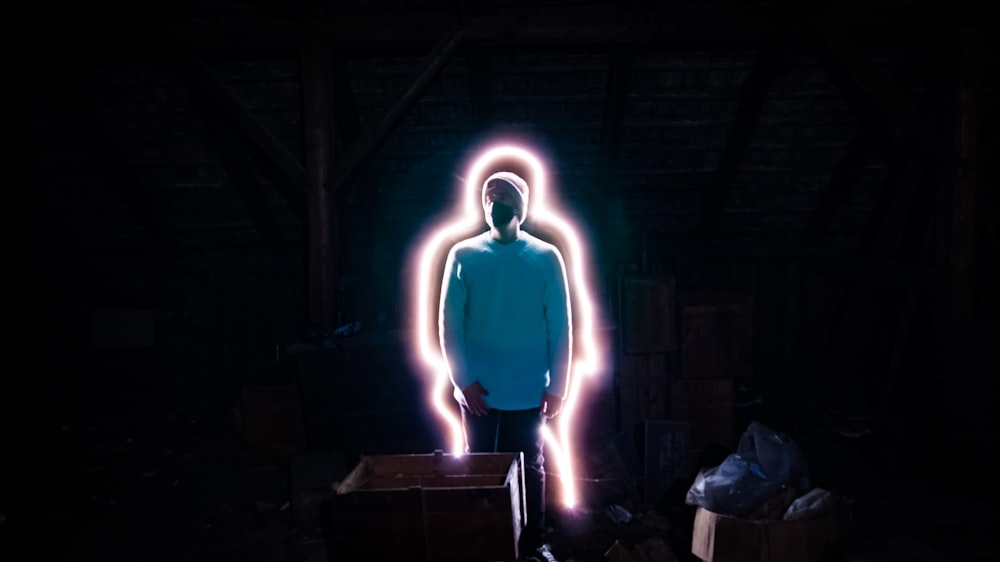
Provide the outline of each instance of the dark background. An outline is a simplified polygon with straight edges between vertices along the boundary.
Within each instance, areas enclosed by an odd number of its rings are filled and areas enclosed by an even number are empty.
[[[678,453],[674,493],[645,499],[684,522],[689,513],[675,494],[701,462],[719,462],[753,419],[791,435],[804,449],[815,483],[856,500],[867,538],[889,540],[905,559],[979,560],[996,553],[979,534],[996,486],[989,460],[997,444],[997,217],[998,81],[997,5],[990,2],[514,2],[175,1],[133,4],[59,2],[12,9],[8,23],[28,33],[5,36],[3,236],[7,301],[2,370],[6,438],[0,502],[0,539],[61,560],[305,559],[320,550],[316,497],[363,454],[428,452],[445,445],[421,399],[423,375],[411,360],[413,244],[454,205],[470,158],[495,139],[515,139],[540,151],[549,166],[553,196],[584,231],[606,362],[586,399],[584,496],[597,505],[646,490],[644,431],[670,421],[686,423],[690,442]],[[344,338],[333,331],[356,320],[362,331]]]

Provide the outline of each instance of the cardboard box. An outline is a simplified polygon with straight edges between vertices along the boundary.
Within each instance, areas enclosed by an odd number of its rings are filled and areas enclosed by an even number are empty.
[[[699,507],[695,515],[691,549],[694,555],[707,562],[824,562],[826,551],[835,547],[838,537],[836,516],[831,513],[811,519],[794,521],[772,520],[753,520],[737,518],[715,513]]]
[[[365,456],[335,489],[331,502],[330,532],[332,550],[338,560],[464,560],[514,560],[518,558],[518,543],[526,514],[524,490],[523,455],[519,453],[477,453],[458,456],[437,452],[430,454]]]

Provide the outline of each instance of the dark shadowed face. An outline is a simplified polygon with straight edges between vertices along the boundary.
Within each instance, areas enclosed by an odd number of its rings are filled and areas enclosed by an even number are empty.
[[[484,192],[484,198],[485,204],[484,208],[486,221],[491,228],[493,238],[503,243],[507,243],[517,239],[520,223],[518,215],[523,205],[520,195],[514,187],[502,182],[496,182],[487,186]]]

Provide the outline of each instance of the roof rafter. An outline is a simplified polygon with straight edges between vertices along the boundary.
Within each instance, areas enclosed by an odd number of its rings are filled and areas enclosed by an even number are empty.
[[[204,125],[221,160],[233,187],[243,202],[248,214],[258,233],[270,248],[275,250],[281,247],[281,235],[277,223],[275,214],[268,204],[264,186],[260,182],[254,172],[246,151],[241,149],[240,140],[234,132],[233,127],[215,107],[208,93],[189,76],[185,81],[188,93],[196,112]]]
[[[733,188],[740,164],[749,144],[759,118],[761,109],[769,88],[778,69],[778,56],[777,47],[769,42],[758,49],[753,66],[744,83],[742,95],[732,123],[710,187],[703,194],[702,211],[700,229],[703,235],[713,234],[715,230],[725,203],[726,191]]]
[[[412,106],[430,82],[451,58],[462,41],[464,34],[464,28],[457,28],[442,38],[440,42],[427,54],[419,68],[414,72],[410,81],[403,86],[394,98],[373,121],[371,125],[365,128],[338,164],[330,188],[333,193],[338,193],[361,165],[384,140],[386,135],[390,132]]]
[[[222,81],[215,74],[203,59],[191,49],[175,44],[169,45],[180,68],[191,76],[211,97],[225,114],[229,116],[238,128],[284,175],[290,184],[296,186],[298,194],[292,194],[285,190],[281,190],[282,194],[298,213],[302,210],[301,192],[305,181],[305,172],[302,165],[281,143],[274,135],[249,112]]]

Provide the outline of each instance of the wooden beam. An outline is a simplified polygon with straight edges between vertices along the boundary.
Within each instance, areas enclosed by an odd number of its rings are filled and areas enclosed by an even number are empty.
[[[740,164],[752,137],[768,90],[777,70],[777,48],[769,44],[758,49],[754,63],[743,85],[743,90],[740,102],[728,131],[727,139],[718,164],[713,176],[712,185],[703,193],[701,219],[699,229],[702,235],[713,235],[725,204],[726,191],[733,188]]]
[[[903,92],[889,81],[884,79],[863,55],[857,42],[850,37],[848,32],[831,24],[829,20],[814,16],[807,19],[819,40],[833,53],[838,57],[849,70],[853,79],[861,90],[868,93],[869,112],[885,116],[891,129],[903,132],[905,142],[924,157],[930,159],[943,170],[952,168],[956,163],[950,146],[935,137],[929,127],[920,116],[915,113],[905,101]]]
[[[847,68],[826,49],[820,59],[828,76],[837,86],[844,98],[847,105],[857,117],[859,122],[855,136],[831,176],[830,182],[822,193],[819,203],[811,215],[803,234],[807,239],[821,236],[837,212],[849,199],[863,170],[866,156],[873,147],[883,154],[891,169],[908,164],[906,159],[888,131],[888,125],[882,113],[877,111],[851,77]],[[922,66],[910,50],[896,73],[895,82],[902,89],[908,89],[918,77],[916,71]],[[898,181],[887,182],[882,190],[898,188]],[[885,203],[894,201],[893,194],[888,194]],[[873,217],[884,215],[873,213]]]
[[[854,189],[863,171],[867,155],[874,135],[871,129],[871,125],[862,121],[846,151],[839,161],[831,176],[830,182],[824,190],[816,207],[810,215],[806,226],[803,232],[803,237],[814,239],[820,237],[832,220],[838,210],[846,203]]]
[[[932,183],[928,178],[930,171],[926,162],[912,156],[891,167],[881,189],[856,246],[859,256],[874,259],[895,259],[900,260],[915,259],[916,252],[907,251],[910,247],[919,246],[923,239],[921,232],[929,227],[929,211],[933,203],[933,192]]]
[[[873,416],[876,424],[880,426],[899,416],[896,409],[899,405],[897,399],[899,382],[903,378],[902,369],[911,334],[915,323],[919,300],[926,290],[926,285],[930,275],[933,239],[931,235],[932,229],[926,228],[919,243],[919,250],[911,278],[908,284],[899,288],[906,294],[903,305],[900,309],[896,327],[890,345],[888,364]]]
[[[239,139],[233,132],[231,123],[227,122],[223,113],[219,112],[207,93],[193,79],[187,78],[186,88],[196,112],[200,117],[224,166],[234,189],[240,197],[258,234],[272,251],[280,250],[282,243],[282,236],[278,227],[274,211],[270,208],[265,191],[253,170],[251,161],[246,152],[241,149]]]
[[[339,281],[339,264],[337,199],[329,188],[333,155],[332,146],[333,111],[331,89],[330,47],[318,33],[310,32],[304,39],[301,48],[300,65],[303,106],[302,116],[304,149],[306,166],[303,186],[308,200],[307,219],[308,317],[312,325],[329,325],[337,320],[337,288]]]
[[[626,4],[501,7],[496,9],[478,8],[474,11],[490,24],[471,31],[467,38],[469,44],[509,48],[521,45],[557,45],[594,46],[604,49],[614,45],[627,44],[680,48],[685,44],[739,42],[749,46],[769,37],[800,35],[803,21],[787,3],[758,3],[678,7],[664,2],[640,10]],[[244,21],[237,24],[203,22],[187,24],[176,18],[163,24],[154,19],[144,25],[101,18],[40,26],[37,33],[43,42],[90,43],[97,41],[127,51],[149,38],[151,30],[163,31],[197,48],[228,52],[270,52],[297,48],[304,26],[276,14],[269,20]],[[328,15],[314,18],[309,25],[319,30],[327,41],[337,46],[369,53],[377,46],[398,46],[405,49],[424,48],[461,23],[462,14],[453,8],[386,8],[383,3],[374,3],[371,9],[329,10]],[[902,8],[891,3],[873,6],[868,3],[834,4],[817,16],[831,25],[877,42],[917,41],[931,34],[957,29],[960,24],[955,10],[941,8],[933,2],[917,2]],[[1000,30],[1000,5],[982,6],[980,20],[985,31]]]
[[[417,100],[431,80],[435,78],[442,67],[449,61],[462,40],[464,33],[464,28],[457,28],[443,38],[425,58],[423,62],[414,73],[411,79],[398,93],[395,97],[362,133],[338,165],[335,178],[329,185],[334,194],[338,193],[363,163],[384,141],[389,132],[395,127],[409,109]]]
[[[170,44],[169,48],[172,52],[178,64],[188,73],[205,89],[226,115],[230,117],[240,130],[270,159],[285,176],[289,183],[301,189],[305,182],[305,173],[301,164],[270,131],[251,114],[211,69],[192,49],[175,44]]]

